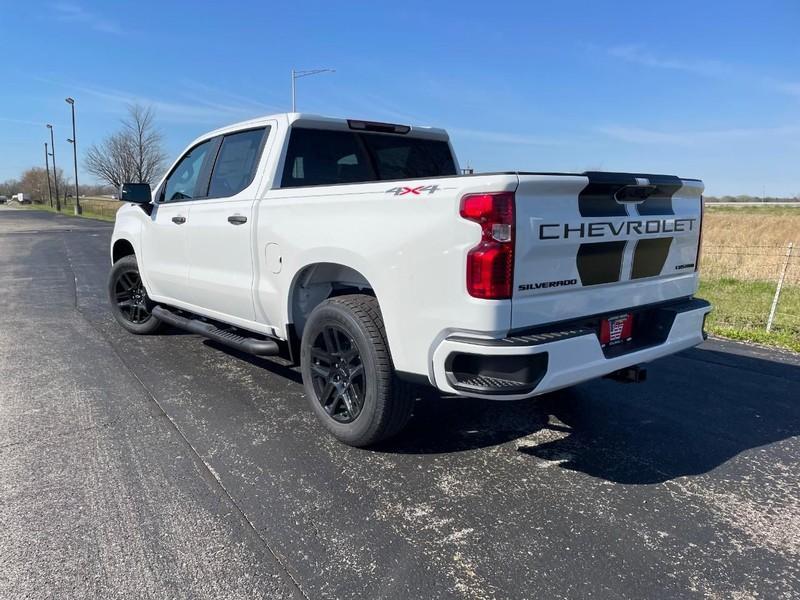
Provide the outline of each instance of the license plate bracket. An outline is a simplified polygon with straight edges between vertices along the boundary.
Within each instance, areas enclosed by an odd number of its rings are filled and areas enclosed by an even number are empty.
[[[600,342],[602,347],[612,346],[633,340],[633,315],[627,312],[626,314],[616,315],[602,319],[600,323]]]

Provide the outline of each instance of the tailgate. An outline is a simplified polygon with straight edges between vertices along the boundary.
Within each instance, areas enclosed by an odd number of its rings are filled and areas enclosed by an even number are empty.
[[[516,236],[512,314],[512,330],[658,302],[693,295],[696,290],[696,262],[702,211],[702,182],[661,175],[594,172],[571,176],[521,174],[516,196]]]

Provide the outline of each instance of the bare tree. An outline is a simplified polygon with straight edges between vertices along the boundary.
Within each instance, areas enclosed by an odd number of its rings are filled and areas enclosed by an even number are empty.
[[[44,202],[47,196],[48,184],[47,182],[48,174],[45,169],[40,167],[33,167],[24,171],[21,176],[20,180],[15,182],[17,188],[12,193],[22,192],[37,202]],[[67,180],[65,179],[63,170],[59,168],[56,175],[61,189],[66,189]],[[52,173],[49,174],[52,178]]]
[[[141,182],[150,183],[162,173],[165,157],[162,147],[162,134],[154,127],[155,113],[151,107],[144,107],[138,104],[128,105],[128,117],[122,120],[122,129],[106,138],[100,145],[92,145],[88,150],[85,161],[86,169],[100,179],[117,188],[126,182]]]
[[[9,179],[0,183],[0,196],[4,196],[9,197],[18,191],[19,187],[19,181],[15,179]]]

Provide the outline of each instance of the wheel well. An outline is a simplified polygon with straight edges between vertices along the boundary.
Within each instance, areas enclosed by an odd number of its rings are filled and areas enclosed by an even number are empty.
[[[120,259],[126,256],[131,255],[135,255],[134,249],[131,243],[124,239],[120,239],[114,243],[112,254],[112,262],[115,263]]]
[[[316,263],[303,268],[296,276],[290,292],[289,303],[289,319],[298,341],[302,336],[303,330],[308,317],[317,305],[331,297],[347,294],[360,293],[375,296],[373,287],[363,275],[354,269],[346,266],[334,263]]]

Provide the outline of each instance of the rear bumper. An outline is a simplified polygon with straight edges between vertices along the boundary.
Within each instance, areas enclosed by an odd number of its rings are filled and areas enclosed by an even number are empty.
[[[590,326],[572,323],[568,327],[497,339],[489,339],[465,335],[453,335],[443,340],[433,352],[433,368],[434,384],[443,392],[466,396],[502,400],[522,399],[546,393],[605,375],[630,366],[651,361],[700,344],[705,338],[703,327],[705,317],[712,308],[708,302],[698,299],[689,299],[648,308],[652,328],[646,341],[634,348],[602,348],[595,330]]]

